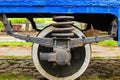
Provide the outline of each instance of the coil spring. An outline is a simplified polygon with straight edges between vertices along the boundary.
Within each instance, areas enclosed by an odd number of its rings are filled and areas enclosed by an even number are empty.
[[[66,38],[74,36],[74,33],[71,31],[75,28],[72,26],[74,23],[74,21],[71,21],[75,18],[72,16],[57,16],[53,17],[53,20],[57,22],[51,25],[55,28],[54,29],[52,35],[52,36],[57,37],[65,37]]]

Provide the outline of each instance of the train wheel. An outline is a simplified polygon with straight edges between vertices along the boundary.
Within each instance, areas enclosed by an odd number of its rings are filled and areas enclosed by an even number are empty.
[[[57,66],[53,65],[53,63],[45,61],[41,61],[39,55],[40,57],[40,52],[46,53],[44,52],[48,52],[47,53],[54,51],[53,50],[52,48],[42,46],[38,44],[34,43],[33,46],[32,56],[34,64],[37,69],[40,73],[42,75],[46,78],[50,80],[74,80],[79,77],[79,76],[83,74],[83,73],[86,69],[87,68],[90,61],[90,57],[91,49],[89,44],[85,44],[84,46],[73,48],[71,50],[72,59],[71,60],[71,65],[67,66]],[[37,37],[41,38],[44,37],[52,38],[52,36],[51,32],[53,31],[54,27],[50,26],[49,26],[39,33]],[[84,37],[84,34],[77,28],[76,27],[73,31],[75,34],[76,35],[72,38],[82,38],[83,35]]]

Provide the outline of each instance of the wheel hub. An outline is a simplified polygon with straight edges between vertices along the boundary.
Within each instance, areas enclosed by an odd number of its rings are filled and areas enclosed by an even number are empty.
[[[65,64],[69,65],[70,63],[71,57],[71,53],[70,55],[69,51],[66,50],[62,47],[59,47],[55,48],[54,52],[48,53],[41,53],[40,51],[40,60],[51,62],[53,62],[55,64],[56,62],[56,65],[67,65]]]

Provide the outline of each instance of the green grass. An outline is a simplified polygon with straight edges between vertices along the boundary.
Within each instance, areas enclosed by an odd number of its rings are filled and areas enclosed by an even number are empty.
[[[0,58],[11,59],[30,59],[30,56],[16,56],[12,55],[14,56],[0,56]]]
[[[19,64],[17,62],[13,61],[8,61],[6,62],[10,65]]]
[[[95,56],[91,58],[96,59],[100,59],[105,57],[103,57],[99,56]]]
[[[90,76],[88,77],[83,77],[79,79],[81,80],[103,80],[101,79],[97,76]]]
[[[52,19],[53,18],[34,18],[34,21],[37,23],[45,23],[50,21],[51,23]]]
[[[111,58],[120,59],[120,56],[117,56],[109,57],[97,56],[93,56],[92,59],[102,59],[109,58],[110,59]]]
[[[16,75],[11,73],[7,73],[5,74],[0,74],[0,80],[36,80],[34,78],[26,77],[26,76],[22,74],[20,75]]]
[[[120,59],[120,56],[117,56],[115,57]]]
[[[118,46],[118,42],[113,40],[104,40],[106,41],[99,42],[98,45],[101,45],[107,47],[117,47]]]
[[[12,24],[17,24],[20,23],[18,24],[25,23],[26,23],[27,19],[25,18],[11,18],[7,19],[10,20]]]
[[[26,23],[27,21],[27,19],[25,18],[9,18],[10,21],[14,24],[22,23]],[[34,18],[34,21],[37,23],[44,23],[48,21],[52,21],[52,18]]]
[[[4,29],[3,24],[0,20],[0,31],[2,31]]]
[[[23,42],[11,41],[2,41],[4,42],[0,42],[0,47],[5,47],[14,48],[18,47],[29,48],[33,45],[32,44],[31,42]]]
[[[18,75],[17,75],[10,73],[3,73],[5,74],[0,74],[0,80],[38,80],[36,79],[28,76],[22,75],[24,74]],[[78,80],[119,80],[119,77],[115,77],[107,78],[100,78],[97,76],[91,76],[87,77],[83,77]]]

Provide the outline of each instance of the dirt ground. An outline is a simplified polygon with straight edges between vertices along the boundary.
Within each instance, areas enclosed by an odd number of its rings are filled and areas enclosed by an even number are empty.
[[[120,47],[106,47],[95,45],[91,45],[92,51],[92,57],[97,57],[95,58],[99,57],[98,58],[102,57],[103,59],[103,57],[108,58],[116,58],[120,57]],[[20,47],[12,48],[11,48],[4,47],[0,48],[0,56],[31,56],[31,51],[33,50],[29,49],[21,48]]]
[[[98,56],[102,57],[115,58],[120,58],[120,47],[107,47],[96,45],[91,45],[92,51],[92,57],[100,57]]]

